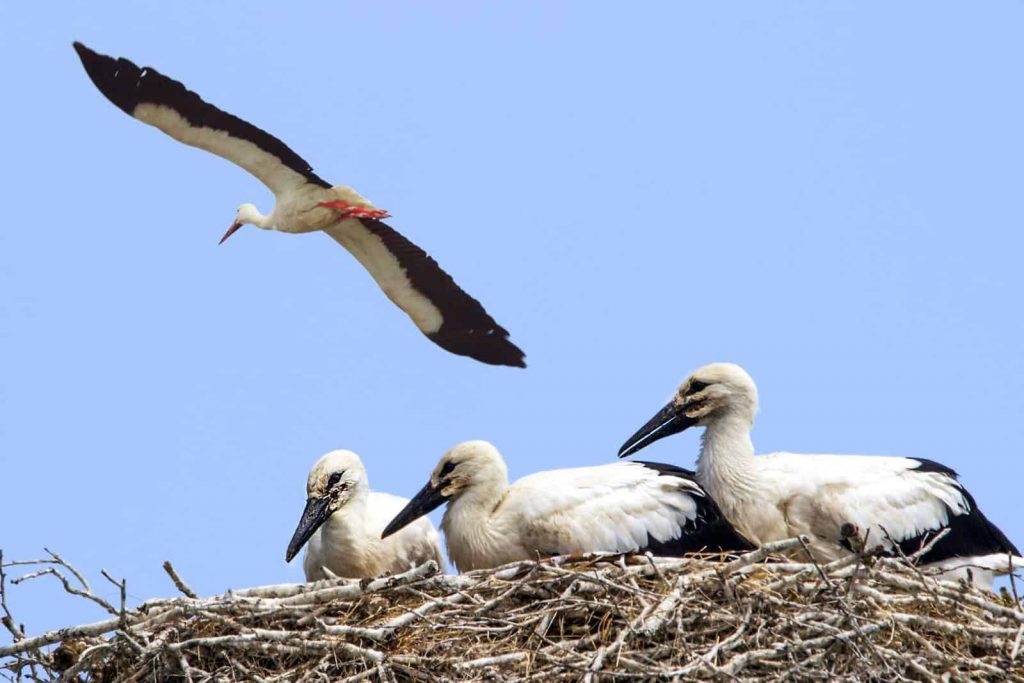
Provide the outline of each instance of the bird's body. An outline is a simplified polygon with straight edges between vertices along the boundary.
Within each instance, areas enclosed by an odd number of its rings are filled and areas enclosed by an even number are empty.
[[[75,42],[75,48],[91,80],[105,97],[132,117],[157,128],[183,143],[215,154],[233,162],[256,177],[273,192],[276,203],[270,214],[263,214],[251,203],[242,204],[222,242],[244,224],[289,233],[324,232],[352,253],[376,281],[388,298],[408,314],[421,332],[444,349],[491,364],[525,367],[522,351],[508,339],[508,333],[425,252],[382,221],[388,214],[345,185],[332,185],[318,176],[309,164],[276,137],[212,105],[177,82],[148,67],[142,68],[125,59],[112,59]]]
[[[881,548],[890,553],[912,555],[945,529],[949,530],[921,558],[922,563],[955,576],[965,576],[968,568],[976,584],[990,585],[993,571],[1006,573],[1010,568],[1009,556],[1020,554],[1003,533],[984,516],[953,470],[929,460],[903,457],[851,455],[775,453],[755,457],[750,432],[757,405],[757,389],[747,373],[733,364],[714,364],[696,371],[681,387],[675,399],[625,443],[619,456],[633,453],[656,440],[696,424],[706,427],[695,475],[737,530],[757,545],[805,534],[811,539],[811,550],[821,562],[847,556],[855,544]]]
[[[718,528],[714,511],[698,509],[709,501],[691,479],[682,472],[665,475],[640,463],[616,463],[599,466],[551,470],[522,477],[501,491],[497,486],[487,495],[458,497],[450,502],[441,524],[447,549],[454,565],[461,570],[484,568],[535,557],[593,552],[637,552],[659,545],[666,546],[664,554],[679,555],[689,552],[745,549],[727,528]],[[708,523],[725,537],[717,544]],[[623,469],[620,464],[635,465]]]
[[[280,195],[275,193],[276,204],[268,215],[261,214],[253,204],[243,204],[239,216],[244,224],[250,224],[266,229],[295,234],[329,230],[345,223],[359,224],[359,220],[352,218],[344,218],[340,220],[336,210],[321,205],[333,202],[341,202],[353,207],[373,209],[372,203],[348,186],[321,187],[311,183],[307,183]]]
[[[322,457],[313,467],[307,481],[308,502],[286,557],[289,561],[308,538],[303,565],[306,579],[312,581],[338,576],[348,578],[366,578],[399,573],[433,559],[441,569],[444,565],[438,534],[428,519],[421,518],[398,534],[382,539],[381,534],[387,524],[409,501],[394,495],[370,490],[365,470],[357,455],[349,451],[334,451]]]
[[[445,567],[438,534],[427,518],[422,518],[408,528],[410,533],[406,536],[397,535],[382,540],[380,536],[388,522],[408,503],[408,499],[377,491],[369,491],[363,501],[353,501],[332,515],[309,539],[303,562],[306,579],[310,581],[329,578],[324,568],[336,576],[358,578],[399,573],[430,560],[437,562],[439,568]]]
[[[509,485],[505,464],[497,450],[487,442],[474,441],[458,445],[445,455],[427,486],[388,528],[392,530],[448,500],[448,505],[441,524],[450,560],[461,571],[493,567],[514,561],[545,556],[592,552],[631,552],[648,550],[663,556],[702,551],[739,551],[752,547],[732,530],[689,472],[670,466],[647,463],[615,463],[608,465],[546,471],[527,476]]]

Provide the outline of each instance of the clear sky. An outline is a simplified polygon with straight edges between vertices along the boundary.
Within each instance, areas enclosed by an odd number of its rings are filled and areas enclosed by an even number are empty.
[[[540,469],[611,462],[620,444],[657,410],[691,369],[716,360],[742,363],[759,383],[762,407],[753,437],[758,450],[918,455],[955,467],[989,516],[1020,545],[1024,540],[1019,498],[1024,434],[1022,181],[1024,177],[1024,6],[1020,2],[624,3],[230,3],[0,4],[4,227],[0,229],[0,544],[8,560],[58,550],[101,586],[100,568],[127,579],[131,601],[174,594],[160,563],[169,558],[199,593],[302,579],[301,563],[284,564],[284,551],[303,507],[306,471],[323,452],[344,447],[362,454],[375,488],[411,496],[446,449],[463,439],[486,438],[502,449],[514,478]],[[347,253],[322,234],[294,236],[247,229],[217,246],[239,203],[272,206],[269,191],[231,163],[182,145],[121,113],[94,90],[70,45],[73,41],[162,70],[220,106],[281,137],[330,181],[351,185],[393,214],[392,224],[426,249],[505,326],[528,355],[529,369],[495,368],[447,354],[424,339]],[[11,591],[12,610],[32,631],[104,617],[47,578]],[[700,434],[697,429],[646,449],[643,457],[692,466]]]

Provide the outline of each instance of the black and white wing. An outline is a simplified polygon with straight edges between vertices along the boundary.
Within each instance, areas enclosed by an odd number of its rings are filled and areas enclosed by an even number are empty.
[[[656,555],[675,556],[696,552],[739,552],[754,548],[725,519],[715,503],[697,483],[692,472],[671,465],[634,461],[600,466],[547,471],[525,477],[515,483],[502,505],[506,514],[523,519],[524,535],[538,551],[553,555],[592,552],[622,552],[649,551]]]
[[[490,316],[479,302],[467,293],[422,249],[380,220],[363,218],[343,221],[323,230],[354,255],[370,273],[389,299],[409,315],[423,334],[449,352],[470,357],[487,364],[525,367],[524,352],[508,339],[509,333]]]
[[[95,52],[76,41],[74,46],[90,79],[107,99],[131,116],[157,128],[182,143],[205,150],[231,161],[255,176],[277,194],[311,183],[324,188],[331,186],[314,173],[310,165],[280,140],[255,126],[212,105],[180,83],[149,67],[140,67],[125,58],[116,59]]]
[[[948,530],[919,560],[924,564],[943,565],[958,558],[986,566],[1006,567],[1008,555],[1019,556],[1019,552],[999,528],[987,519],[951,468],[927,459],[899,457],[843,455],[803,455],[777,453],[759,458],[763,472],[780,488],[780,499],[788,501],[785,514],[797,526],[823,538],[831,537],[846,547],[850,542],[840,539],[840,531],[844,524],[853,524],[869,546],[880,544],[891,552],[896,553],[895,544],[906,555],[914,554],[942,532]]]

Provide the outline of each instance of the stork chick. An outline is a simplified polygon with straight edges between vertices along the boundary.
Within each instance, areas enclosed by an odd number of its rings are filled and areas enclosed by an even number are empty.
[[[715,504],[693,479],[693,473],[670,465],[636,462],[538,472],[509,485],[506,464],[497,449],[487,441],[469,441],[455,446],[442,457],[425,486],[383,531],[387,538],[444,503],[448,504],[441,524],[450,558],[459,571],[488,568],[519,560],[574,553],[649,551],[656,555],[676,556],[697,551],[726,552],[747,550],[753,547],[732,529]]]
[[[366,578],[399,573],[431,560],[444,567],[438,534],[428,519],[420,519],[395,536],[381,540],[381,533],[385,526],[409,501],[400,497],[370,490],[366,471],[359,457],[351,451],[337,450],[326,454],[315,463],[307,478],[307,501],[299,523],[287,548],[286,561],[290,562],[304,545],[308,543],[303,565],[307,582],[336,576],[350,578]]]
[[[1016,547],[983,514],[952,468],[921,458],[851,455],[807,455],[781,452],[755,457],[750,433],[758,405],[758,392],[750,375],[736,364],[718,363],[699,368],[682,384],[674,398],[630,438],[619,451],[619,457],[630,455],[658,440],[696,425],[705,427],[696,473],[697,481],[714,497],[727,519],[751,541],[761,544],[805,534],[811,538],[811,550],[821,562],[835,560],[853,551],[853,541],[871,548],[881,545],[888,553],[911,555],[926,546],[940,531],[949,530],[919,560],[947,578],[970,578],[977,586],[990,587],[994,573],[1007,573],[1024,561]],[[858,538],[849,537],[854,529]]]

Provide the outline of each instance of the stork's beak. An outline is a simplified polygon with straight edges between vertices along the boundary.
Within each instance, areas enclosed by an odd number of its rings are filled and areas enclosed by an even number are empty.
[[[689,417],[685,413],[685,406],[679,406],[673,399],[625,442],[619,451],[618,457],[625,457],[638,451],[660,439],[682,431],[698,423],[698,419]]]
[[[447,497],[443,494],[440,486],[436,487],[429,481],[395,517],[387,526],[381,534],[382,539],[395,533],[422,516],[434,510],[446,501]]]
[[[286,551],[286,562],[290,562],[312,535],[331,515],[329,495],[318,498],[312,497],[308,498],[300,520]]]
[[[236,220],[231,225],[223,236],[219,242],[219,244],[222,244],[232,235],[240,228],[242,227],[243,223]]]

